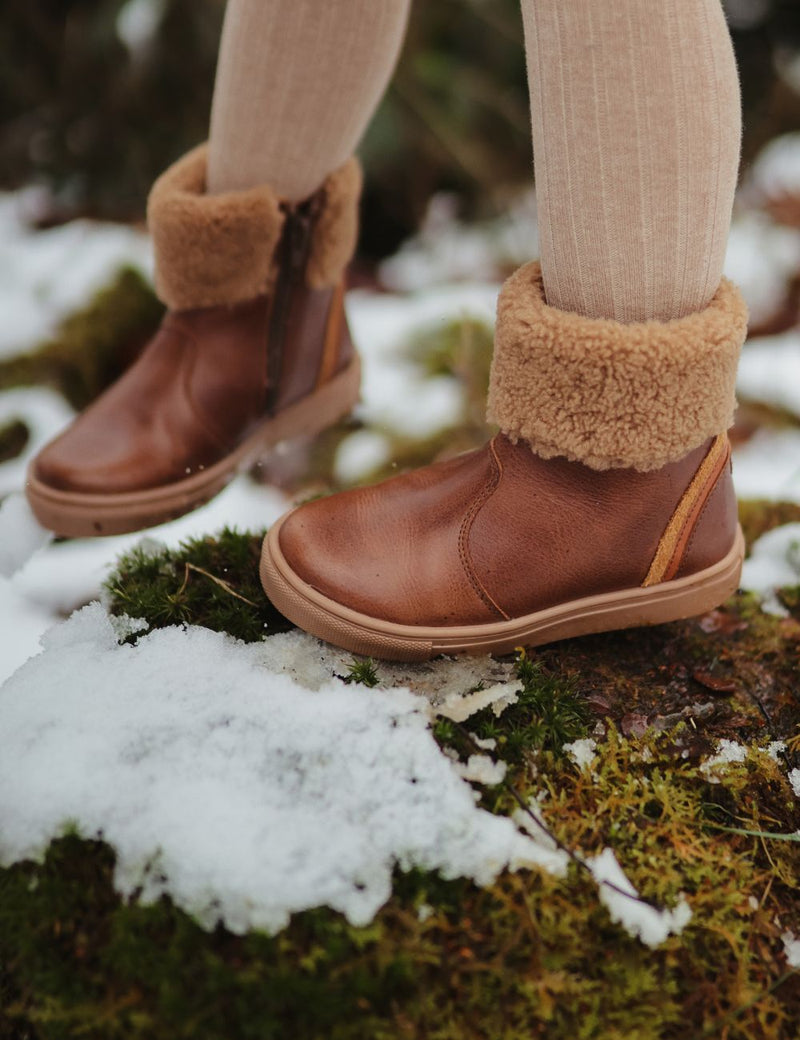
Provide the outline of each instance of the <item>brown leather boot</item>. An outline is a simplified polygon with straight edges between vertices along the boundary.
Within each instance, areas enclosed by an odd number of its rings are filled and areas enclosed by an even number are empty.
[[[147,212],[156,252],[156,289],[169,309],[157,333],[131,368],[32,461],[27,480],[27,496],[40,522],[58,534],[72,536],[116,534],[154,525],[185,513],[217,494],[236,473],[276,443],[294,436],[319,432],[348,412],[358,398],[360,374],[344,314],[344,271],[355,247],[360,171],[354,159],[329,176],[317,194],[301,204],[282,204],[267,187],[215,196],[205,194],[205,146],[182,158],[155,182]]]
[[[674,620],[711,610],[737,588],[744,548],[731,477],[730,450],[725,430],[732,414],[736,362],[745,330],[746,312],[736,289],[725,281],[706,311],[672,322],[625,326],[559,312],[545,304],[538,265],[528,265],[509,281],[501,294],[489,410],[504,430],[484,448],[383,483],[305,504],[276,523],[265,540],[261,568],[263,586],[275,605],[301,628],[357,653],[402,660],[424,660],[441,652],[503,652],[577,635]]]

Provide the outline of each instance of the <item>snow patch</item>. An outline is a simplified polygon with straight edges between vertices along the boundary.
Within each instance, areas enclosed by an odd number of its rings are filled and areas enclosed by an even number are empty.
[[[797,585],[800,581],[800,523],[791,523],[773,529],[762,536],[753,544],[750,557],[744,561],[740,586],[762,597],[762,611],[784,617],[789,613],[777,597],[776,591],[782,587]]]
[[[765,750],[767,755],[774,761],[779,761],[786,750],[786,743],[781,740],[771,741],[767,746]]]
[[[505,778],[507,771],[507,764],[501,760],[496,762],[489,756],[476,754],[469,757],[466,763],[458,763],[455,767],[457,772],[463,779],[481,784],[494,785],[501,783]]]
[[[10,675],[28,659],[39,653],[41,636],[55,621],[54,615],[48,608],[32,602],[16,588],[13,581],[0,577],[0,667],[0,682]]]
[[[436,707],[436,713],[456,722],[463,722],[472,715],[489,706],[498,718],[507,707],[517,702],[519,693],[523,688],[523,684],[518,680],[496,684],[467,694],[451,693]]]
[[[23,495],[16,492],[4,499],[0,505],[0,576],[9,577],[21,568],[33,554],[49,543],[53,537],[51,533],[40,526]]]
[[[777,431],[762,429],[734,452],[734,469],[736,490],[740,499],[763,499],[773,501],[800,502],[800,430],[788,429]]]
[[[569,854],[564,850],[559,848],[544,820],[539,797],[535,796],[529,799],[526,810],[519,808],[512,813],[512,821],[534,841],[540,850],[549,857],[552,872],[561,875],[565,874],[569,860]]]
[[[700,771],[705,774],[710,783],[720,783],[717,773],[723,772],[728,764],[745,762],[747,754],[747,748],[735,741],[725,738],[719,740],[717,753],[708,759],[700,765]]]
[[[771,141],[761,152],[751,168],[748,186],[759,201],[800,195],[800,132],[792,132],[780,136]]]
[[[673,910],[659,910],[639,900],[637,891],[620,866],[612,849],[606,848],[598,855],[585,861],[598,885],[600,900],[607,908],[612,920],[622,925],[626,932],[633,937],[638,937],[646,946],[655,947],[664,942],[668,936],[680,934],[691,919],[692,913],[684,895],[680,895],[677,905]],[[617,891],[609,885],[616,886]]]
[[[148,277],[152,275],[152,256],[149,238],[144,232],[125,226],[79,219],[47,230],[33,230],[29,221],[40,200],[35,189],[24,189],[18,192],[0,195],[0,311],[4,315],[0,333],[0,357],[9,357],[37,345],[52,335],[61,320],[76,309],[85,305],[92,295],[105,286],[117,270],[126,265],[135,267]]]
[[[789,967],[797,969],[800,969],[800,939],[796,938],[791,931],[787,931],[781,937],[784,947],[784,953]]]
[[[731,225],[723,272],[739,286],[749,309],[751,325],[755,327],[765,324],[778,313],[786,302],[789,286],[800,267],[800,232],[794,229],[776,226],[765,213],[747,212],[736,217]],[[749,343],[742,356],[744,361],[750,348]]]
[[[0,428],[18,420],[25,425],[30,435],[22,453],[16,457],[0,464],[0,498],[14,491],[21,491],[24,486],[29,462],[45,443],[58,434],[74,416],[74,411],[58,393],[43,387],[5,390],[0,393]]]
[[[333,468],[336,480],[341,484],[353,484],[369,476],[389,461],[391,453],[391,445],[386,436],[377,431],[364,429],[356,431],[343,439],[336,451]]]
[[[417,439],[426,439],[459,422],[464,408],[464,392],[458,380],[449,376],[430,377],[407,353],[408,342],[415,332],[460,320],[479,319],[493,326],[498,287],[484,284],[447,285],[405,297],[356,290],[349,293],[346,302],[348,320],[362,359],[362,401],[355,414],[367,424],[397,435]]]
[[[433,740],[426,700],[405,689],[366,689],[330,679],[313,690],[296,681],[298,645],[273,639],[251,646],[200,628],[166,628],[143,636],[135,646],[119,645],[114,627],[99,604],[92,604],[46,634],[43,652],[26,663],[0,690],[0,859],[4,863],[42,855],[50,839],[74,820],[83,836],[101,836],[117,850],[116,887],[126,897],[141,887],[145,903],[166,893],[209,928],[220,920],[237,933],[254,927],[277,931],[293,913],[323,904],[340,911],[354,924],[366,924],[390,895],[392,869],[418,867],[489,884],[502,869],[536,865],[563,872],[563,859],[519,831],[511,820],[478,809],[473,792]]]
[[[404,292],[413,291],[444,283],[464,281],[495,282],[501,274],[531,260],[539,253],[536,193],[530,189],[509,202],[506,212],[492,219],[476,223],[465,224],[458,218],[459,198],[451,193],[439,193],[432,197],[418,233],[402,245],[398,253],[381,264],[380,275],[382,282],[392,290]]]
[[[737,389],[741,396],[800,416],[800,334],[795,329],[783,334],[749,341],[742,353],[737,376]]]
[[[483,750],[495,750],[497,746],[497,740],[493,738],[480,739],[475,733],[469,733],[469,737],[476,746]]]
[[[596,757],[597,742],[592,738],[580,738],[570,743],[566,743],[562,746],[571,759],[580,770],[587,769],[591,767]]]
[[[119,11],[116,21],[116,29],[118,37],[130,51],[136,53],[146,46],[155,35],[163,18],[166,7],[165,0],[127,0]]]

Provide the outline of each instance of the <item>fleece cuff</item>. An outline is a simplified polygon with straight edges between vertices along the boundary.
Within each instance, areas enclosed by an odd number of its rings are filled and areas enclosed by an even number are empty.
[[[198,146],[172,165],[155,181],[148,202],[148,224],[155,247],[155,289],[161,300],[173,310],[236,304],[267,292],[274,275],[273,262],[288,207],[266,184],[245,190],[210,195],[206,193],[207,145]],[[307,285],[316,289],[336,286],[355,249],[358,227],[358,206],[361,184],[361,171],[356,159],[350,159],[327,178],[320,189],[322,203],[317,214],[306,272]]]
[[[672,321],[622,324],[612,320],[588,318],[547,305],[539,263],[529,263],[510,276],[500,295],[488,404],[488,418],[514,441],[524,439],[541,458],[563,456],[598,470],[617,467],[652,470],[674,462],[731,425],[735,408],[735,381],[738,358],[746,335],[747,309],[737,288],[724,278],[706,309]]]

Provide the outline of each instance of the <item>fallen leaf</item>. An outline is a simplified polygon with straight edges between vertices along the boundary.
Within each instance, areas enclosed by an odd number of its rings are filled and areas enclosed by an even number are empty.
[[[649,727],[648,719],[645,715],[638,713],[628,713],[622,717],[620,724],[623,734],[627,737],[641,737]]]
[[[736,692],[736,683],[732,679],[714,675],[707,671],[701,670],[695,670],[693,673],[694,680],[706,688],[715,693],[722,694],[730,694]]]

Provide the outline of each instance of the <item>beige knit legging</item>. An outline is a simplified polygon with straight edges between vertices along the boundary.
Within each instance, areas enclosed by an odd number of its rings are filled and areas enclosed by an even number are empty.
[[[521,0],[530,90],[542,268],[548,302],[563,309],[627,322],[678,317],[705,306],[719,284],[738,168],[741,128],[739,83],[730,39],[719,0]],[[209,188],[214,193],[268,182],[287,198],[304,198],[354,150],[388,82],[401,46],[410,0],[228,0],[211,118]]]

